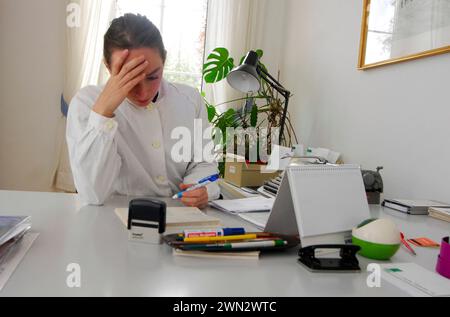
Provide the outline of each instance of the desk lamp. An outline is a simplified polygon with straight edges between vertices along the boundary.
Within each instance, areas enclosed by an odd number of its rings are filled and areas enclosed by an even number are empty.
[[[281,94],[285,99],[285,104],[280,124],[280,129],[279,144],[281,145],[284,138],[284,131],[286,122],[289,100],[291,93],[287,90],[272,76],[265,69],[260,63],[258,54],[254,51],[250,51],[246,56],[241,66],[239,66],[230,72],[227,77],[228,84],[235,89],[244,93],[254,93],[259,91],[261,87],[261,79],[268,83],[271,87]]]

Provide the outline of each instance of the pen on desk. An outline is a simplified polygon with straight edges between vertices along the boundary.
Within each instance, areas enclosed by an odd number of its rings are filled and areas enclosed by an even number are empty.
[[[226,236],[224,237],[207,237],[189,238],[185,238],[184,241],[186,243],[204,243],[215,242],[232,241],[245,240],[249,240],[258,238],[257,234],[247,234],[245,235]]]
[[[400,235],[402,244],[414,255],[418,255],[416,253],[410,245],[406,242],[404,234],[401,231]]]
[[[269,241],[244,242],[236,243],[212,244],[207,244],[187,245],[182,248],[185,250],[198,250],[213,249],[232,250],[230,249],[238,250],[251,249],[265,247],[278,247],[285,246],[289,243],[284,240],[271,240]]]
[[[172,197],[174,199],[180,199],[182,198],[184,193],[198,189],[204,187],[209,184],[218,181],[220,177],[220,175],[216,174],[211,176],[210,176],[199,181],[198,183],[191,187],[185,190],[180,192]]]
[[[236,235],[245,235],[246,233],[244,228],[220,228],[216,229],[202,229],[184,230],[182,237],[185,238],[190,238],[211,237],[231,236]]]

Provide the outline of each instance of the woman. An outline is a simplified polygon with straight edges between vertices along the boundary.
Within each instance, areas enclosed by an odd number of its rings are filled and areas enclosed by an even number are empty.
[[[194,136],[194,121],[200,119],[204,130],[208,127],[206,110],[201,97],[195,89],[182,85],[171,84],[163,80],[163,70],[166,57],[166,52],[160,32],[145,16],[127,14],[113,21],[104,38],[104,61],[111,76],[105,87],[90,86],[83,89],[75,96],[70,105],[67,128],[67,140],[72,170],[76,187],[82,200],[88,204],[101,205],[112,194],[116,193],[126,195],[160,197],[169,197],[204,178],[218,173],[217,164],[204,162],[194,163],[193,161],[180,163],[172,158],[172,147],[180,141],[171,138],[172,130],[182,127]],[[217,184],[211,184],[206,187],[185,193],[181,201],[187,206],[203,208],[207,206],[208,201],[219,198],[220,192]]]

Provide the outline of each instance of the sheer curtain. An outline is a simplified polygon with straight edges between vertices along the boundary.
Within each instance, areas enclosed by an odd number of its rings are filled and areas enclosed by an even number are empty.
[[[208,5],[208,16],[206,42],[205,49],[206,57],[217,47],[225,47],[230,51],[230,55],[235,59],[236,66],[241,58],[251,49],[264,49],[264,54],[263,61],[271,73],[277,76],[279,68],[282,49],[285,8],[285,0],[209,0]],[[234,90],[224,81],[213,85],[205,84],[203,89],[206,94],[208,100],[213,104],[219,104],[243,96]]]
[[[104,83],[107,77],[107,73],[103,63],[103,42],[102,38],[109,26],[110,22],[115,16],[116,4],[116,0],[68,0],[67,4],[75,5],[79,8],[80,18],[80,27],[67,27],[66,36],[66,57],[65,86],[61,101],[62,116],[60,120],[57,137],[58,152],[52,182],[54,189],[61,191],[74,192],[75,188],[69,162],[68,153],[65,137],[66,117],[68,104],[80,88],[89,85],[96,85]]]

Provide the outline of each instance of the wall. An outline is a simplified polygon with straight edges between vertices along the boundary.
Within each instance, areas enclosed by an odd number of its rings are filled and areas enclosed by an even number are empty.
[[[50,191],[51,173],[55,160],[56,142],[55,135],[60,114],[59,109],[60,94],[63,88],[65,17],[65,1],[57,0],[41,0],[37,1],[21,0],[0,0],[0,126],[0,189]]]
[[[362,164],[363,168],[370,169],[383,165],[386,196],[399,198],[434,199],[450,202],[450,123],[450,54],[441,55],[365,71],[358,71],[357,67],[362,9],[362,0],[287,0],[286,13],[285,59],[282,82],[295,94],[290,108],[297,131],[303,142],[310,146],[331,148],[343,153],[346,162]]]

